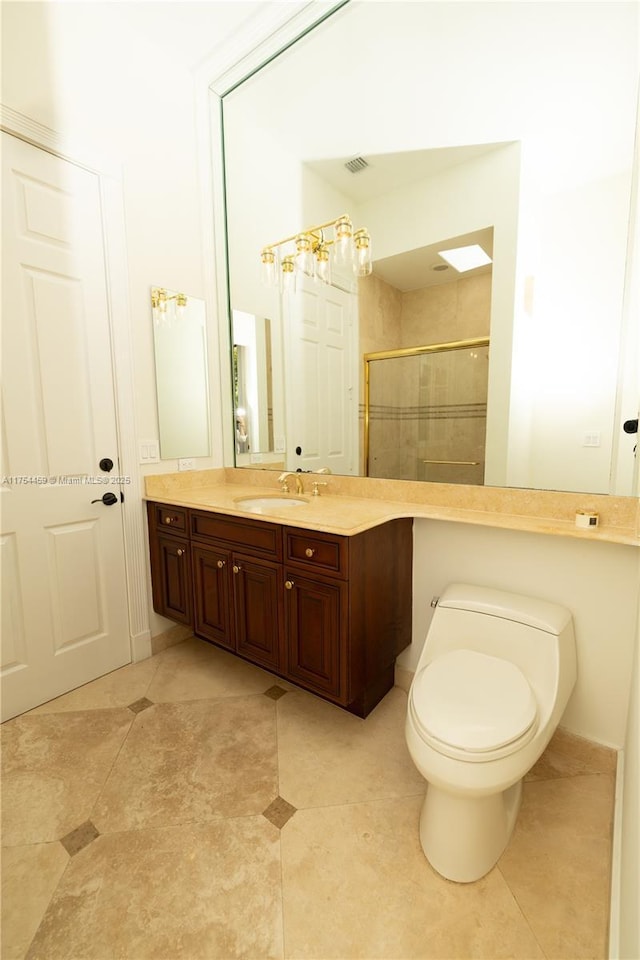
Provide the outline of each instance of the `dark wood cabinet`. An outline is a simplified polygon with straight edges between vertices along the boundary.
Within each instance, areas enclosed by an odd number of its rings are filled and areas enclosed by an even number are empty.
[[[411,641],[412,565],[412,520],[395,520],[351,537],[197,510],[186,510],[148,503],[154,609],[166,616],[193,624],[196,635],[221,646],[361,716],[366,716],[393,684],[395,658]]]
[[[177,622],[189,624],[193,623],[193,594],[191,574],[190,542],[186,531],[187,510],[169,508],[156,504],[148,504],[153,598],[154,609],[159,613]]]
[[[347,586],[342,583],[328,583],[300,575],[292,568],[286,572],[285,589],[285,672],[289,678],[315,692],[333,698],[346,705],[346,667],[348,647],[347,629]]]
[[[280,664],[280,599],[282,574],[280,565],[250,559],[234,553],[233,574],[233,587],[236,639],[236,649],[239,654],[271,670],[278,672]]]
[[[230,581],[231,555],[229,551],[194,545],[192,549],[192,558],[194,597],[194,631],[197,635],[231,650],[235,650],[235,639],[232,620],[232,589]]]

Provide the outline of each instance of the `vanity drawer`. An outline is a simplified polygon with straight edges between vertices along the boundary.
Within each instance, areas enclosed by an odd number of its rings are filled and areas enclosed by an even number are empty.
[[[293,528],[284,528],[284,540],[285,562],[294,562],[316,571],[346,579],[348,572],[348,538],[301,529]]]
[[[191,511],[191,536],[204,544],[213,540],[224,543],[232,549],[245,551],[250,550],[255,555],[274,560],[281,560],[282,552],[281,529],[280,525],[266,522],[246,520],[209,512]]]
[[[166,532],[172,532],[186,535],[188,531],[187,510],[182,508],[159,504],[153,504],[153,517],[157,529]]]

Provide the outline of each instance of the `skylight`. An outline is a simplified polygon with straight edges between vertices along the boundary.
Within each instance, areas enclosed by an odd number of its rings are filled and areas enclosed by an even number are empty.
[[[478,244],[474,244],[466,246],[437,252],[440,256],[459,272],[464,272],[493,262],[492,260]]]

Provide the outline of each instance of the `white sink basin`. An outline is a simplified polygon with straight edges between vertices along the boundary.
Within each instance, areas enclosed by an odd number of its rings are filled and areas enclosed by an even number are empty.
[[[243,509],[260,511],[287,508],[300,506],[309,503],[307,499],[294,496],[281,495],[276,494],[254,497],[250,496],[237,498],[233,502]]]

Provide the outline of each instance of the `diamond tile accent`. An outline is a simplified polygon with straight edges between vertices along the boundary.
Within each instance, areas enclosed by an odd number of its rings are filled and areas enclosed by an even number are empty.
[[[59,840],[71,857],[72,857],[87,846],[100,835],[99,832],[91,821],[88,820]]]
[[[285,695],[288,691],[277,685],[274,685],[265,691],[264,690],[264,695],[276,701]]]
[[[139,699],[128,705],[128,709],[137,714],[141,712],[149,707],[153,706],[153,702],[145,697]]]
[[[279,829],[281,829],[295,813],[297,808],[278,795],[272,802],[263,812],[263,816]]]

